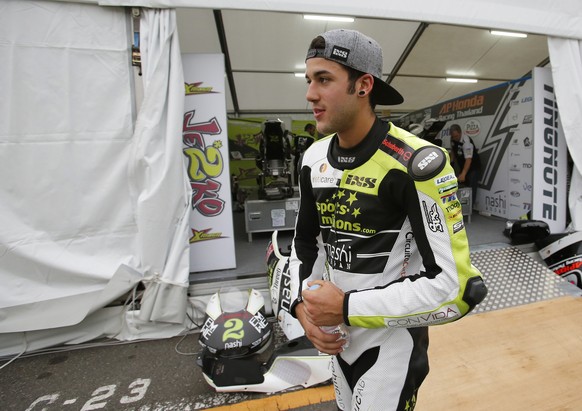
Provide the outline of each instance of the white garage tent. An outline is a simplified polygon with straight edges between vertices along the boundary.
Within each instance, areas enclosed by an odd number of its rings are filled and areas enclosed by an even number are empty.
[[[0,354],[15,353],[63,343],[77,343],[100,337],[127,339],[168,336],[185,330],[189,264],[188,250],[190,197],[189,184],[182,160],[181,135],[184,92],[178,40],[174,32],[174,13],[170,10],[146,12],[142,29],[143,86],[144,94],[138,114],[134,106],[129,25],[126,9],[67,3],[14,1],[0,3],[0,59],[2,66],[0,112],[0,160],[3,179],[0,185]],[[133,304],[133,296],[141,291],[140,284],[146,285],[140,308]],[[114,302],[133,290],[126,304]]]
[[[440,1],[420,0],[386,4],[371,0],[354,3],[347,0],[293,1],[101,1],[5,1],[0,4],[0,172],[0,351],[0,355],[8,355],[60,344],[75,344],[102,337],[124,340],[173,336],[188,329],[188,219],[191,200],[183,161],[181,132],[184,94],[175,7],[306,12],[431,22],[522,31],[547,35],[554,82],[562,124],[575,167],[569,201],[573,230],[582,230],[582,140],[579,136],[582,108],[582,6],[578,0],[554,2],[538,0]],[[130,59],[132,35],[126,9],[120,6],[143,7],[140,30],[143,77],[143,97],[137,110]],[[133,303],[135,295],[143,291],[139,306]],[[110,304],[128,295],[125,304]]]

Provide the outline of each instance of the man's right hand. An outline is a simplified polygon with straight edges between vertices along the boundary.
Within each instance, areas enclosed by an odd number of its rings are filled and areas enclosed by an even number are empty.
[[[296,308],[296,316],[303,328],[306,336],[320,352],[332,355],[336,355],[342,352],[345,340],[339,338],[338,334],[329,334],[322,331],[320,327],[313,324],[308,320],[305,310],[304,303],[300,303]]]

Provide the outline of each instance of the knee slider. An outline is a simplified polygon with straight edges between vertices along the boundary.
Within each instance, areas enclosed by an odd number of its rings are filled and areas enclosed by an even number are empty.
[[[464,293],[462,298],[464,302],[468,304],[471,310],[478,304],[483,301],[486,296],[488,291],[486,285],[481,277],[471,277],[467,282]]]

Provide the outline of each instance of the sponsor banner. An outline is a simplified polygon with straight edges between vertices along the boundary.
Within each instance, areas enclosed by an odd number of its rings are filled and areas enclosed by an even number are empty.
[[[407,124],[420,123],[430,118],[446,122],[445,127],[434,138],[442,140],[442,146],[450,150],[451,146],[450,142],[449,127],[453,124],[458,124],[465,135],[471,138],[478,150],[482,165],[482,175],[473,209],[508,219],[517,219],[530,212],[532,203],[533,125],[533,85],[530,77],[520,79],[505,83],[429,107],[403,117],[400,122],[405,128]]]
[[[236,268],[230,184],[224,73],[224,58],[222,54],[182,54],[185,86],[185,102],[183,124],[183,149],[186,160],[187,170],[192,190],[192,208],[190,225],[192,233],[190,240],[190,271],[195,272]]]
[[[230,160],[230,168],[231,176],[236,183],[238,184],[239,188],[249,189],[247,190],[256,189],[258,186],[257,180],[260,173],[260,169],[256,165],[256,161],[236,160]]]
[[[259,153],[259,148],[261,136],[261,126],[266,119],[262,118],[242,118],[238,119],[228,119],[228,134],[229,152],[231,160],[250,160],[254,161],[257,157]]]
[[[534,146],[533,199],[532,218],[544,221],[548,224],[552,233],[564,233],[566,222],[567,192],[567,147],[560,121],[550,68],[534,68],[534,119],[535,139]]]
[[[261,127],[266,118],[237,118],[228,120],[228,140],[230,159],[230,173],[232,178],[236,183],[238,187],[248,189],[258,187],[257,178],[261,172],[257,165],[256,160],[259,154],[259,148],[261,136]]]

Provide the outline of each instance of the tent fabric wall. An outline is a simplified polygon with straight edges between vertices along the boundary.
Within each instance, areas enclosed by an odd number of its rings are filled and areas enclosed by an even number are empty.
[[[5,1],[0,4],[0,58],[3,74],[0,79],[0,171],[4,177],[0,182],[0,349],[1,355],[104,336],[133,340],[144,334],[158,337],[171,336],[185,329],[189,267],[188,230],[190,193],[182,151],[181,130],[184,94],[180,54],[175,27],[175,10],[145,10],[142,30],[146,33],[142,64],[144,69],[144,99],[134,127],[130,38],[130,20],[125,9],[66,3]],[[133,304],[113,309],[107,306],[114,301],[124,302],[125,295],[141,283],[146,284],[140,311]]]
[[[108,284],[122,265],[137,266],[133,251],[137,230],[127,176],[127,164],[131,155],[132,113],[128,60],[126,20],[123,10],[54,3],[45,4],[11,1],[0,3],[0,60],[2,64],[0,112],[0,165],[1,169],[0,192],[0,332],[24,331],[71,325],[95,309],[93,300]],[[128,275],[114,293],[120,295],[131,289],[139,279]],[[67,303],[67,309],[61,311],[59,300]]]
[[[144,10],[141,25],[141,46],[144,89],[144,99],[137,119],[134,137],[136,141],[134,158],[137,162],[133,179],[138,195],[137,223],[140,228],[138,252],[142,261],[142,269],[148,277],[146,292],[142,300],[140,316],[141,320],[162,321],[182,323],[186,315],[187,288],[189,284],[189,221],[191,205],[191,191],[182,152],[182,118],[184,107],[184,84],[179,43],[177,38],[175,10],[149,10]]]
[[[552,67],[552,73],[560,118],[571,157],[574,163],[569,196],[569,205],[572,222],[569,229],[573,231],[582,231],[582,140],[581,136],[582,124],[582,41],[550,37],[548,42]]]
[[[189,0],[94,0],[102,6],[119,5],[136,7],[165,8],[190,7],[197,8],[254,10],[309,13],[313,14],[354,16],[438,23],[526,32],[566,38],[582,39],[582,26],[580,22],[582,12],[579,0],[562,0],[558,2],[549,2],[545,0],[514,0],[510,1],[500,0],[412,0],[397,2],[380,2],[376,0],[361,0],[356,2],[349,0],[296,0],[292,1],[284,0],[272,1],[256,0]]]

